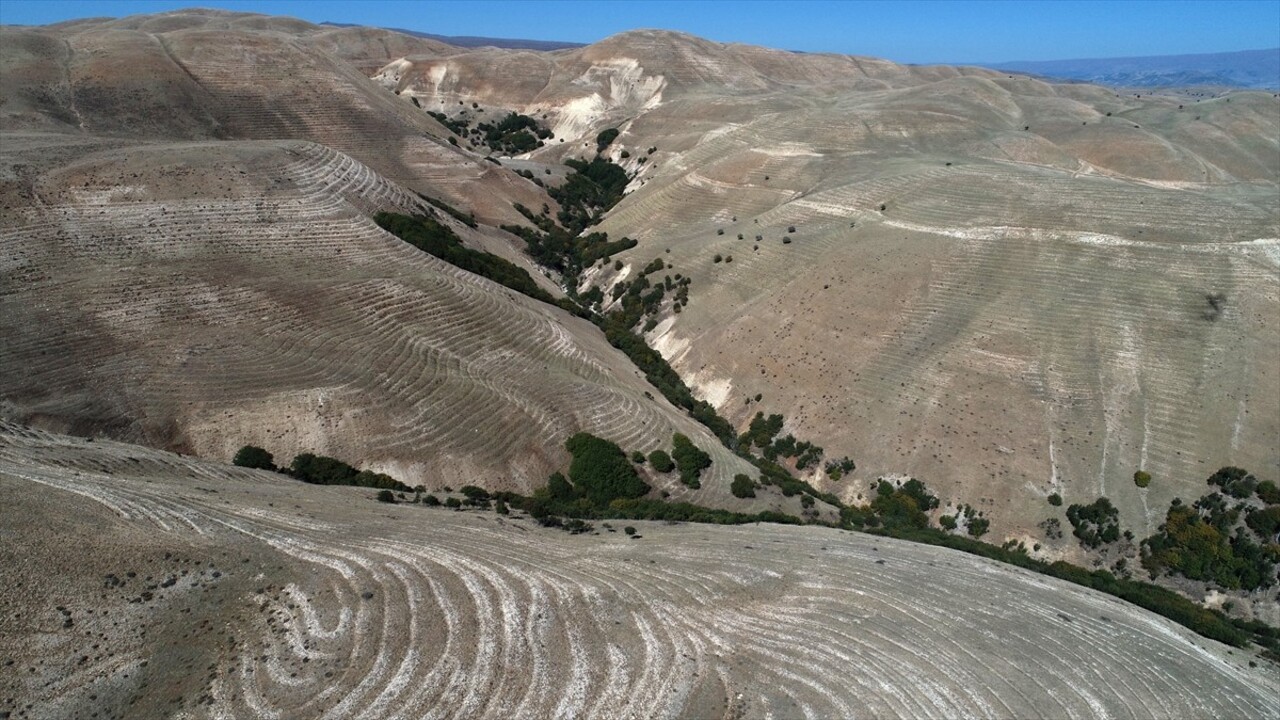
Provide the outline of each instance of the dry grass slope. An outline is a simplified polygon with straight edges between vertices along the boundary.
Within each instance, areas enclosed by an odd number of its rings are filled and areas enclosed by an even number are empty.
[[[635,523],[644,539],[630,541],[623,533],[571,536],[518,519],[374,503],[368,491],[302,485],[276,476],[109,441],[91,442],[0,423],[0,485],[13,507],[0,518],[0,531],[17,541],[0,546],[0,582],[23,590],[0,599],[0,653],[19,671],[0,674],[0,696],[23,701],[0,708],[22,717],[154,716],[287,718],[406,717],[1030,717],[1270,717],[1280,713],[1280,684],[1269,670],[1247,667],[1247,657],[1107,596],[951,551],[820,528],[694,526]]]
[[[40,173],[9,196],[38,195],[42,201],[7,214],[0,232],[6,279],[0,299],[6,343],[0,352],[6,415],[80,433],[98,433],[227,459],[245,442],[268,447],[285,462],[295,453],[312,449],[389,473],[412,485],[477,485],[530,492],[567,461],[563,440],[581,429],[610,438],[629,450],[649,451],[668,444],[674,432],[686,433],[717,457],[706,488],[693,493],[671,478],[659,479],[680,499],[748,508],[727,493],[732,474],[749,470],[700,426],[667,403],[592,325],[434,259],[383,232],[367,216],[375,210],[420,211],[421,201],[347,156],[318,145],[296,142],[232,142],[137,145],[97,152]],[[6,144],[15,163],[36,165],[44,144]],[[798,513],[798,499],[775,498],[754,503]]]
[[[693,280],[688,309],[658,325],[649,338],[684,376],[740,426],[758,409],[785,414],[790,430],[860,464],[854,481],[828,487],[852,500],[882,473],[917,474],[952,502],[969,502],[992,515],[996,537],[1038,539],[1037,523],[1056,512],[1043,499],[1056,491],[1070,504],[1109,495],[1121,509],[1123,525],[1141,536],[1154,531],[1172,497],[1198,497],[1207,474],[1228,463],[1271,475],[1280,469],[1280,385],[1272,358],[1280,355],[1280,100],[1264,92],[1205,98],[1170,92],[1133,96],[1094,86],[1061,85],[971,68],[918,68],[856,58],[792,55],[643,30],[523,66],[512,83],[490,82],[497,53],[415,58],[395,64],[394,87],[428,105],[478,102],[544,114],[568,142],[531,153],[543,162],[594,152],[593,133],[614,125],[623,131],[607,152],[638,175],[601,229],[641,240],[625,257],[628,274],[660,255]],[[1128,478],[1141,467],[1159,479],[1141,491]],[[1070,540],[1046,545],[1046,554],[1072,555]],[[763,407],[742,403],[758,393]]]

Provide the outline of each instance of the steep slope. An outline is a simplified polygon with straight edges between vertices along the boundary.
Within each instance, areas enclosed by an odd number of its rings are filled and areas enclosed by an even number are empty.
[[[0,27],[0,121],[6,131],[47,130],[148,139],[296,139],[313,141],[353,155],[389,178],[417,191],[429,191],[457,203],[471,198],[477,217],[494,222],[519,222],[521,217],[510,208],[513,201],[538,208],[546,197],[527,181],[444,142],[448,132],[429,116],[368,80],[367,70],[399,52],[440,53],[450,48],[432,41],[367,29],[332,29],[286,18],[197,10],[40,28]]]
[[[855,480],[827,486],[851,501],[866,493],[866,481],[887,474],[919,475],[953,503],[970,503],[994,518],[996,536],[1036,539],[1040,520],[1063,515],[1044,502],[1055,491],[1070,504],[1109,495],[1121,509],[1124,526],[1141,535],[1154,531],[1172,497],[1195,497],[1212,469],[1231,463],[1273,475],[1280,466],[1280,385],[1272,358],[1280,354],[1280,99],[1256,92],[1204,98],[1182,93],[1123,95],[1095,86],[1059,85],[978,69],[900,66],[861,58],[802,56],[644,30],[519,65],[514,82],[494,82],[499,51],[392,63],[378,78],[427,105],[481,102],[546,115],[565,142],[531,153],[533,161],[594,154],[596,133],[609,126],[622,131],[606,152],[637,175],[627,195],[600,228],[641,240],[621,271],[601,270],[591,280],[607,287],[660,255],[692,281],[688,306],[655,327],[649,338],[700,391],[741,427],[758,410],[784,413],[788,429],[860,464]],[[1129,479],[1138,468],[1153,472],[1157,483],[1142,491]],[[1044,545],[1046,554],[1072,553],[1069,539]]]
[[[23,590],[0,599],[0,653],[22,671],[0,673],[0,709],[19,717],[161,716],[208,717],[735,717],[1270,717],[1280,713],[1280,684],[1266,667],[1249,667],[1250,653],[1221,646],[1107,596],[951,551],[822,528],[722,527],[636,522],[640,540],[616,532],[572,537],[521,518],[377,504],[369,491],[303,485],[277,476],[108,441],[89,442],[0,423],[0,489],[12,507],[0,517],[0,532],[18,541],[0,544],[0,583]]]
[[[749,504],[728,495],[729,478],[752,469],[659,394],[592,324],[434,259],[382,231],[368,218],[374,211],[429,212],[419,199],[340,152],[303,142],[158,143],[91,150],[73,147],[49,153],[49,136],[5,136],[5,164],[31,171],[9,185],[0,234],[5,279],[0,292],[0,324],[6,341],[0,351],[0,391],[5,415],[79,433],[103,434],[225,459],[244,443],[265,446],[284,460],[309,449],[392,474],[410,485],[479,485],[530,492],[567,463],[564,440],[581,429],[612,439],[630,451],[669,447],[675,431],[691,436],[717,459],[702,490],[691,492],[670,475],[651,479],[676,497],[714,505],[799,512],[798,498],[765,495]]]

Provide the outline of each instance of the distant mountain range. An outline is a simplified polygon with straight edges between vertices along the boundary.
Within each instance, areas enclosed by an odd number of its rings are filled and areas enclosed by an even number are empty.
[[[383,28],[393,31],[416,37],[434,40],[465,48],[488,47],[542,51],[549,51],[585,47],[585,43],[504,38],[497,38],[478,36],[451,36],[428,33],[401,28]],[[325,22],[320,25],[343,28],[358,26],[353,24]]]
[[[1014,62],[986,65],[991,68],[1032,74],[1055,79],[1081,81],[1114,86],[1143,87],[1213,85],[1257,89],[1280,89],[1280,48],[1223,53],[1137,57]]]

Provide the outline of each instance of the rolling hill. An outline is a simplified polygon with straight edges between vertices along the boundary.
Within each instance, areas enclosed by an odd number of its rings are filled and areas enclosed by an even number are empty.
[[[981,505],[1004,537],[1033,539],[1039,522],[1055,512],[1043,500],[1057,492],[1070,504],[1108,495],[1121,509],[1125,525],[1141,535],[1153,531],[1171,498],[1191,496],[1217,466],[1280,469],[1280,389],[1270,357],[1280,356],[1280,239],[1280,99],[1257,92],[1205,99],[1176,94],[1135,96],[1088,85],[1058,85],[976,68],[906,67],[864,58],[804,55],[714,43],[678,34],[645,31],[623,34],[577,51],[522,58],[512,76],[494,83],[495,67],[511,53],[488,51],[394,62],[375,77],[428,108],[480,102],[544,116],[559,136],[581,136],[585,142],[536,149],[528,159],[548,163],[594,151],[594,133],[611,126],[622,130],[607,153],[637,175],[627,196],[602,223],[603,230],[640,239],[624,269],[594,277],[604,287],[659,255],[693,280],[687,309],[667,316],[648,336],[701,393],[741,426],[758,410],[783,413],[790,431],[858,461],[862,478],[896,474],[923,477],[954,503]],[[1142,468],[1160,479],[1146,491],[1134,487],[1129,477]],[[853,502],[866,486],[847,482],[826,486]]]
[[[374,503],[362,489],[310,487],[276,475],[109,441],[90,442],[4,423],[0,428],[0,490],[7,499],[0,532],[23,536],[23,545],[0,544],[0,580],[23,591],[0,598],[0,655],[21,671],[0,673],[0,708],[16,717],[578,717],[1106,717],[1273,716],[1280,710],[1277,676],[1236,652],[1108,596],[953,551],[826,528],[724,527],[636,522],[637,540],[619,531],[576,536],[538,527],[523,517]]]
[[[652,501],[747,513],[776,512],[848,528],[876,493],[917,477],[942,501],[926,518],[990,521],[987,541],[1041,562],[1068,561],[1138,578],[1141,540],[1158,532],[1174,502],[1195,503],[1215,469],[1238,465],[1274,481],[1280,458],[1280,98],[1265,92],[1125,91],[973,67],[905,66],[873,58],[792,53],[643,30],[556,52],[454,45],[380,29],[326,26],[262,15],[195,10],[0,30],[0,475],[7,499],[0,581],[25,588],[0,619],[0,653],[26,670],[0,684],[0,698],[36,697],[44,717],[185,713],[201,717],[600,716],[1274,716],[1275,669],[1107,596],[975,557],[832,528],[759,524],[730,528],[637,521],[638,541],[603,525],[582,537],[538,527],[526,517],[375,504],[368,490],[306,486],[279,475],[220,465],[248,443],[276,454],[321,453],[451,498],[464,485],[533,495],[570,462],[565,440],[586,431],[636,453],[670,449],[680,433],[712,458],[699,488],[632,455]],[[527,295],[415,248],[374,221],[381,211],[426,217],[465,249],[528,279]],[[1275,577],[1255,591],[1168,575],[1160,583],[1244,621],[1280,622]],[[1091,551],[1070,534],[1068,513],[1101,497],[1114,502],[1124,539]],[[750,462],[738,434],[776,415],[779,441],[819,448]],[[680,375],[668,376],[634,332]]]

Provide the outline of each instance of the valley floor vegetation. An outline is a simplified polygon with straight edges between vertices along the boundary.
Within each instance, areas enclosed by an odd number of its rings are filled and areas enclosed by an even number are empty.
[[[465,501],[450,498],[454,507],[489,507],[492,502],[524,511],[540,523],[577,533],[593,531],[592,520],[637,519],[735,524],[765,522],[796,524],[817,522],[817,500],[838,509],[840,527],[959,549],[1101,590],[1173,619],[1203,635],[1241,647],[1252,639],[1280,660],[1280,631],[1260,623],[1233,620],[1162,587],[1134,579],[1124,557],[1110,569],[1087,570],[1064,562],[1047,563],[1031,557],[1021,545],[996,546],[980,541],[991,522],[972,507],[964,504],[931,526],[929,513],[938,507],[937,499],[917,478],[897,483],[879,480],[865,505],[849,505],[795,477],[783,461],[798,471],[821,466],[834,482],[857,468],[849,457],[825,462],[823,448],[783,433],[784,417],[758,412],[741,435],[708,403],[698,400],[671,366],[635,329],[651,330],[664,306],[677,314],[688,302],[689,279],[657,257],[630,279],[613,284],[609,299],[597,286],[577,293],[583,270],[637,244],[628,238],[611,242],[606,234],[585,231],[621,199],[628,177],[620,167],[599,156],[591,161],[567,160],[572,172],[565,183],[548,191],[562,207],[554,221],[545,206],[539,215],[520,205],[516,208],[536,227],[503,226],[524,240],[533,260],[559,274],[568,298],[553,299],[521,268],[492,254],[466,248],[459,237],[435,218],[378,213],[378,225],[428,253],[541,301],[553,304],[594,322],[668,400],[707,427],[731,450],[757,467],[759,479],[736,475],[730,490],[736,498],[754,498],[759,487],[775,486],[784,497],[800,495],[805,518],[778,512],[742,513],[646,497],[650,489],[633,466],[648,460],[651,473],[677,472],[681,483],[695,490],[711,458],[682,434],[673,436],[671,450],[629,456],[613,442],[579,432],[565,444],[573,458],[567,477],[557,472],[533,496],[472,490]],[[1273,483],[1259,483],[1241,469],[1225,468],[1209,479],[1238,501],[1230,508],[1219,493],[1211,493],[1189,507],[1175,501],[1158,533],[1140,543],[1140,563],[1153,580],[1165,573],[1205,581],[1226,589],[1256,589],[1274,584],[1280,555],[1280,511]],[[1115,507],[1106,497],[1068,507],[1066,515],[1080,546],[1093,552],[1133,538],[1132,532],[1121,532]],[[383,489],[382,501],[396,501],[392,491],[411,492],[407,486],[392,487],[385,476],[368,476],[321,458],[294,462],[286,472],[309,482],[329,482],[340,475],[356,484]],[[1140,470],[1133,479],[1144,488],[1153,478]],[[601,136],[601,150],[615,138]]]
[[[774,511],[744,513],[649,497],[652,489],[637,469],[646,466],[655,473],[694,473],[710,464],[695,454],[682,468],[671,456],[693,445],[679,433],[673,437],[673,450],[629,454],[614,442],[585,433],[576,433],[565,444],[572,458],[567,475],[553,472],[546,485],[527,497],[513,492],[492,492],[470,484],[457,490],[464,498],[450,497],[443,503],[423,486],[411,487],[383,474],[360,471],[338,459],[304,453],[296,456],[288,468],[277,468],[266,449],[247,445],[236,454],[234,464],[282,472],[307,483],[353,485],[380,489],[377,500],[390,503],[405,502],[453,508],[493,509],[504,516],[516,508],[541,524],[577,534],[596,531],[593,521],[620,519],[727,524],[769,523],[788,524],[821,524],[949,548],[1003,562],[1110,594],[1170,619],[1202,635],[1240,648],[1255,642],[1267,658],[1280,663],[1280,629],[1264,623],[1231,618],[1221,611],[1201,606],[1174,591],[1106,569],[1091,570],[1061,561],[1047,562],[1031,557],[1024,546],[1013,543],[998,546],[980,541],[971,526],[960,535],[955,516],[942,515],[938,527],[932,526],[928,512],[938,507],[938,500],[922,481],[913,478],[902,482],[876,481],[872,498],[864,505],[835,504],[840,509],[839,522],[827,523]],[[1160,533],[1143,541],[1143,563],[1153,580],[1162,572],[1203,579],[1207,568],[1249,568],[1249,587],[1267,587],[1275,582],[1280,553],[1278,520],[1280,505],[1268,504],[1247,514],[1246,527],[1266,536],[1246,546],[1239,528],[1232,540],[1222,540],[1228,520],[1240,517],[1213,500],[1196,503],[1194,516],[1177,500],[1170,509],[1171,521],[1161,526]],[[1228,488],[1242,505],[1275,498],[1274,487],[1237,468],[1222,468],[1208,482]],[[758,482],[741,473],[733,480],[733,495],[752,498]],[[1099,502],[1078,514],[1084,517],[1102,516],[1105,528],[1111,528],[1109,504]],[[1239,546],[1259,548],[1232,559]],[[1229,575],[1221,576],[1232,587],[1242,586]],[[972,514],[960,522],[973,523],[979,518]],[[1202,529],[1189,537],[1186,527]],[[1082,534],[1092,539],[1092,529]]]

